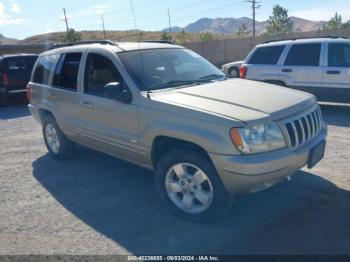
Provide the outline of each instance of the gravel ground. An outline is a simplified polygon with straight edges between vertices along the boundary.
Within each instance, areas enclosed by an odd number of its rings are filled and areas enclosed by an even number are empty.
[[[0,110],[0,254],[183,254],[350,254],[350,107],[342,105],[323,105],[322,109],[329,126],[328,145],[325,158],[317,167],[311,170],[306,169],[294,176],[291,182],[286,181],[266,191],[239,197],[229,214],[221,221],[210,224],[195,224],[182,221],[168,215],[162,208],[154,191],[152,174],[148,171],[123,161],[86,149],[80,150],[78,156],[70,161],[62,162],[54,160],[48,156],[42,139],[40,126],[34,121],[25,106],[16,106]]]

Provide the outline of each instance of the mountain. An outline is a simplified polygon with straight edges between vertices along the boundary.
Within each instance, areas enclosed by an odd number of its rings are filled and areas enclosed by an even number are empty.
[[[4,35],[0,34],[0,46],[1,44],[3,45],[7,45],[16,44],[20,41],[19,40],[10,38],[6,38]]]
[[[198,33],[207,31],[212,33],[219,34],[234,34],[238,32],[240,25],[245,25],[249,30],[252,28],[253,20],[247,17],[242,17],[240,18],[217,18],[213,19],[209,18],[202,18],[194,22],[189,24],[183,28],[179,27],[174,27],[178,31],[184,30],[188,32]],[[293,29],[294,32],[299,32],[316,31],[322,28],[325,22],[321,21],[312,21],[296,17],[291,17],[294,24]],[[256,21],[256,31],[258,35],[266,32],[267,21]],[[169,29],[167,28],[162,31],[169,31]],[[173,32],[177,32],[174,29]]]

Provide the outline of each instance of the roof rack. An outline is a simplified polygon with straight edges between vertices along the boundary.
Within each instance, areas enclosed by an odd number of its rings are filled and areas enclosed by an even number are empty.
[[[276,42],[285,41],[293,41],[307,39],[311,39],[326,38],[335,39],[340,38],[345,39],[349,39],[349,37],[335,36],[315,36],[313,37],[304,37],[290,38],[274,40],[270,40],[263,42],[264,44]]]
[[[80,45],[93,44],[110,45],[114,46],[118,46],[119,45],[109,40],[92,40],[90,41],[85,41],[73,42],[60,44],[56,44],[49,48],[49,50],[55,49],[58,48],[73,46]]]
[[[174,45],[175,43],[171,41],[167,40],[143,40],[139,42],[148,43],[159,43],[168,44],[172,44]]]

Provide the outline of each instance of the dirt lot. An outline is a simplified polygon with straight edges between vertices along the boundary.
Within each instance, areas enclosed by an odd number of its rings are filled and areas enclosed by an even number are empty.
[[[0,110],[0,254],[262,254],[350,254],[350,107],[345,106],[323,105],[322,109],[329,126],[329,138],[325,159],[315,168],[311,170],[306,169],[294,176],[291,182],[283,182],[274,188],[258,193],[239,197],[227,217],[219,222],[211,224],[193,224],[182,221],[168,215],[159,204],[153,186],[152,174],[148,171],[125,162],[90,150],[81,150],[76,158],[67,162],[56,161],[49,157],[43,143],[40,127],[32,118],[25,106],[16,106]]]

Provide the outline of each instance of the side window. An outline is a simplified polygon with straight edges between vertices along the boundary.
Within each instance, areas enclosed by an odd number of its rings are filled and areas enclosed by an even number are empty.
[[[84,93],[99,96],[105,97],[104,88],[106,84],[114,82],[123,82],[122,78],[119,72],[110,59],[102,55],[97,54],[93,53],[88,54],[85,70],[84,85]]]
[[[248,64],[252,64],[271,65],[276,65],[285,47],[284,45],[279,45],[281,46],[276,46],[260,47],[256,49],[256,50],[250,59],[248,63]]]
[[[330,43],[328,46],[328,66],[333,67],[350,67],[350,44],[340,43]]]
[[[70,90],[75,91],[77,90],[78,71],[82,55],[82,53],[68,53],[66,54],[62,54],[58,62],[54,73],[53,86]]]
[[[286,65],[293,66],[319,66],[320,58],[321,44],[296,44],[291,47],[291,48],[284,64]]]
[[[52,69],[57,59],[57,55],[47,55],[45,56],[41,56],[39,57],[35,68],[34,71],[32,82],[38,83],[41,84],[45,84],[47,85],[48,83],[50,72]]]

